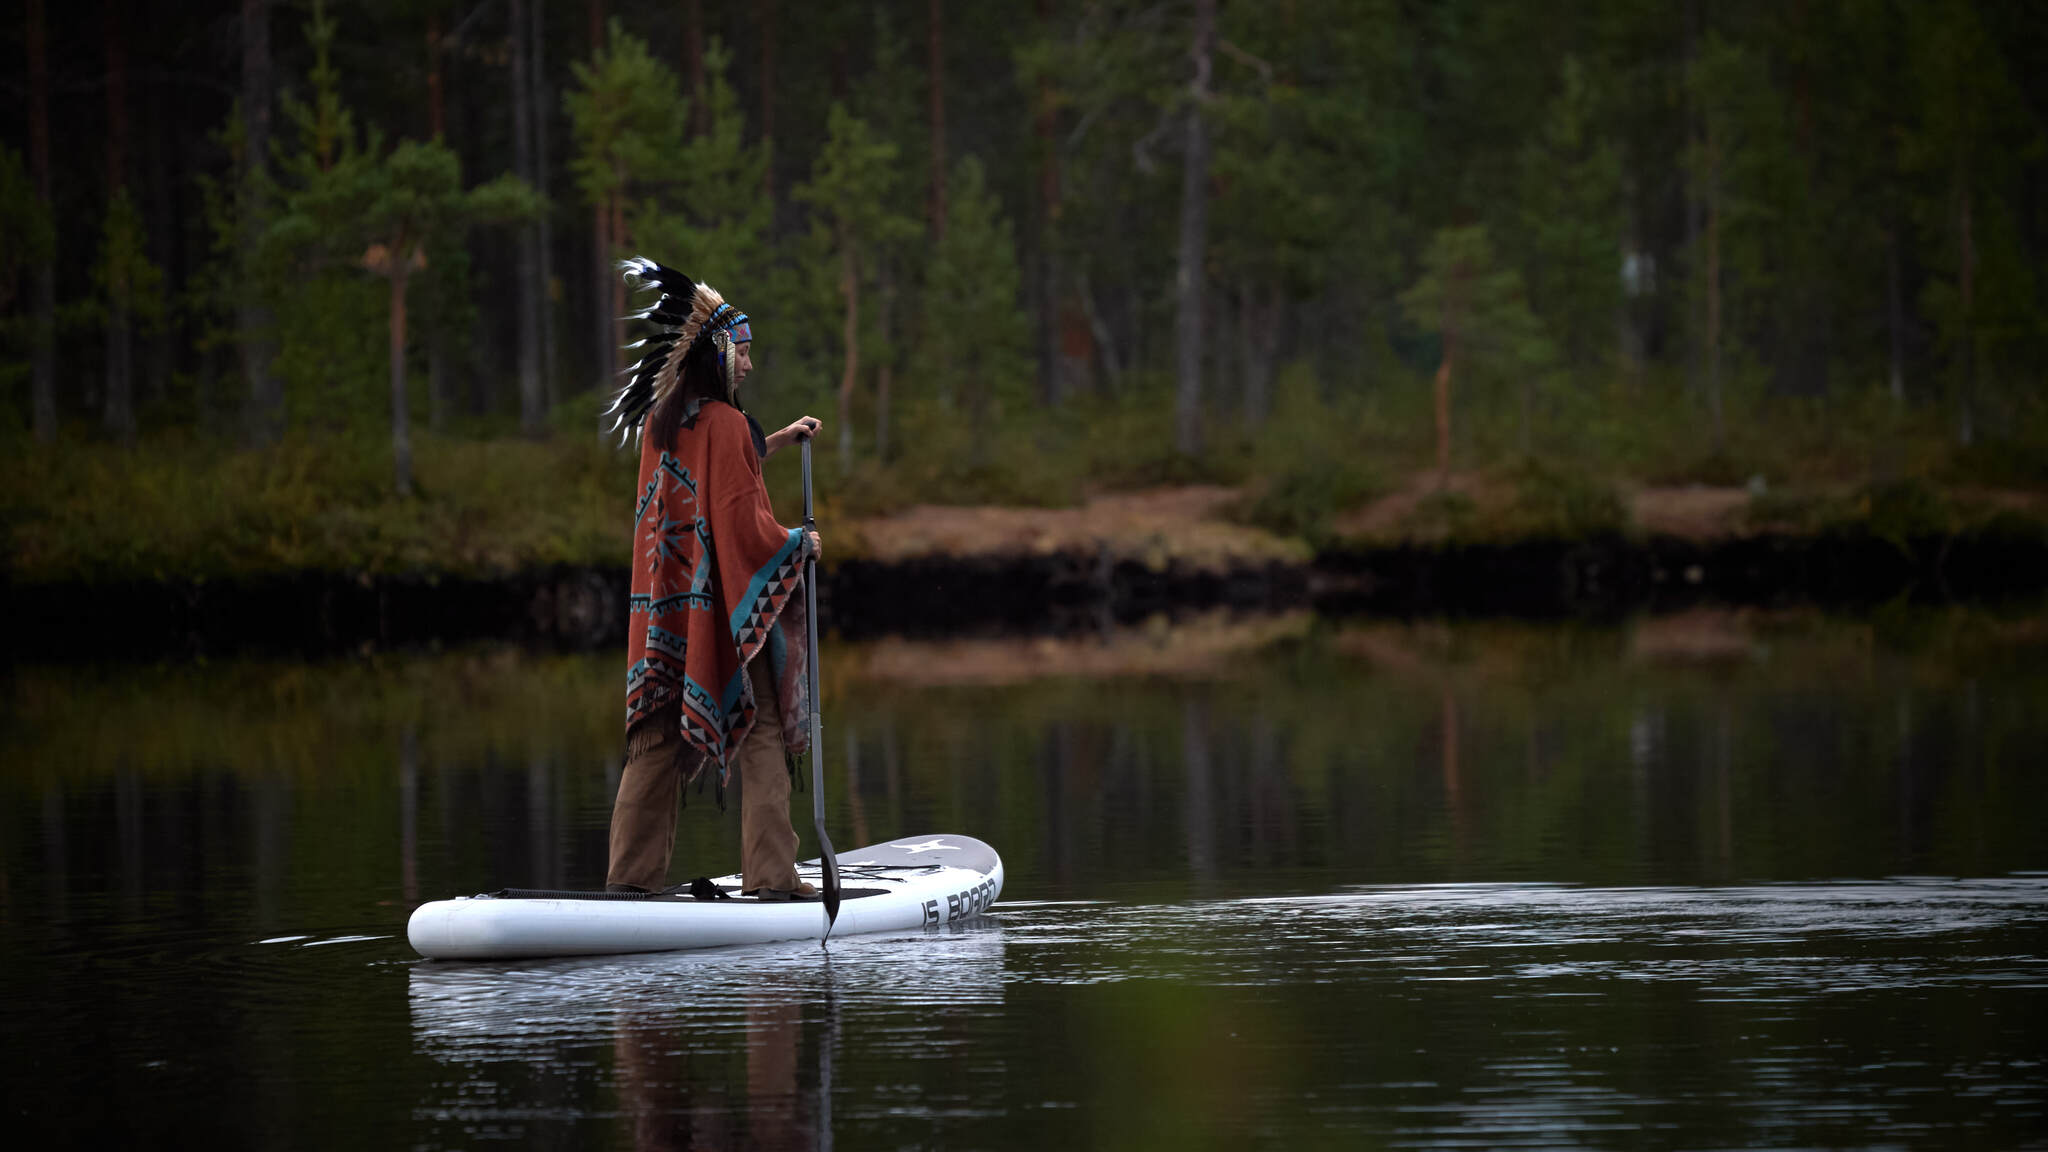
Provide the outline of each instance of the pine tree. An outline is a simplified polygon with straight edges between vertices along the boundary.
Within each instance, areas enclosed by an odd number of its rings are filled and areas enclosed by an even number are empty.
[[[1907,163],[1920,182],[1919,220],[1924,258],[1933,273],[1922,294],[1921,309],[1934,326],[1946,357],[1957,441],[1967,447],[1979,437],[1986,378],[1998,370],[2000,355],[2025,349],[2041,354],[2048,328],[2034,282],[2035,262],[2014,259],[2019,242],[2022,192],[2016,169],[2048,154],[2042,124],[2030,114],[1976,6],[1961,0],[1946,0],[1914,11],[1911,72],[1919,115],[1904,139]]]
[[[1621,290],[1621,166],[1614,144],[1599,132],[1599,106],[1585,67],[1577,58],[1565,60],[1560,89],[1547,110],[1538,133],[1522,155],[1521,246],[1526,253],[1527,282],[1533,306],[1558,341],[1566,364],[1579,370],[1599,368],[1613,327]]]
[[[54,249],[55,238],[49,214],[37,192],[21,152],[0,144],[0,331],[9,347],[28,352],[31,362],[41,337],[36,316],[16,312],[23,295],[33,296],[39,271]],[[31,407],[40,405],[40,396],[34,396]]]
[[[1019,300],[1021,283],[1011,223],[1002,213],[979,159],[970,156],[959,161],[948,184],[946,227],[934,247],[926,274],[920,364],[936,386],[930,392],[941,408],[955,408],[964,418],[964,428],[971,440],[970,456],[976,463],[986,459],[987,445],[1001,422],[1020,416],[1030,407],[1032,376],[1029,324]]]
[[[388,363],[395,490],[404,497],[413,491],[409,396],[406,367],[408,291],[413,275],[425,267],[426,252],[444,236],[475,223],[529,219],[541,208],[528,186],[510,173],[469,191],[462,189],[458,158],[442,141],[403,141],[387,152],[376,131],[358,141],[351,112],[341,103],[329,55],[333,27],[315,6],[316,94],[311,105],[287,100],[286,111],[301,127],[302,151],[289,166],[282,211],[269,228],[270,246],[326,271],[352,264],[384,280],[388,295]]]
[[[564,106],[571,119],[575,154],[569,166],[582,200],[593,208],[599,380],[610,382],[616,369],[619,318],[625,310],[625,289],[614,262],[629,255],[636,238],[629,230],[628,207],[674,170],[675,160],[683,145],[686,109],[675,72],[653,58],[643,41],[627,33],[615,19],[609,26],[607,44],[588,61],[571,64],[577,86],[564,93]]]
[[[841,473],[850,471],[853,463],[852,405],[860,376],[863,292],[872,282],[874,255],[882,248],[916,232],[916,224],[890,208],[895,198],[897,148],[891,143],[877,139],[867,123],[839,104],[832,105],[829,121],[830,137],[815,163],[810,180],[795,191],[795,198],[813,207],[812,247],[831,260],[820,264],[821,275],[828,266],[835,274],[842,310],[841,332],[842,368],[837,394],[838,446]]]
[[[770,158],[766,143],[747,143],[745,118],[727,76],[731,55],[714,36],[702,54],[707,83],[703,94],[705,131],[688,139],[665,170],[670,179],[657,185],[651,178],[640,181],[647,191],[627,214],[634,244],[662,262],[679,264],[691,274],[715,285],[754,283],[767,266],[767,234],[771,207],[759,194]]]
[[[1453,377],[1463,376],[1476,381],[1511,379],[1519,383],[1524,405],[1529,404],[1532,380],[1547,368],[1553,355],[1547,337],[1530,309],[1519,272],[1499,266],[1483,225],[1439,230],[1424,257],[1422,275],[1400,298],[1410,322],[1441,340],[1442,354],[1434,380],[1435,444],[1439,483],[1447,486],[1451,467]]]
[[[127,188],[118,189],[108,206],[100,237],[99,257],[92,270],[100,308],[112,327],[118,327],[122,338],[109,341],[105,414],[107,432],[122,443],[132,443],[136,434],[131,355],[133,335],[148,331],[163,320],[163,272],[147,257],[147,240],[141,214]]]

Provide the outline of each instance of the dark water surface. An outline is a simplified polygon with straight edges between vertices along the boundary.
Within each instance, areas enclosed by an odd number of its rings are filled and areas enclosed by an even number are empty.
[[[1010,880],[994,914],[937,932],[653,956],[491,964],[422,963],[404,943],[404,918],[417,901],[496,887],[597,885],[620,750],[620,660],[494,649],[328,663],[14,668],[6,676],[0,815],[0,1002],[8,1123],[21,1136],[140,1145],[409,1147],[548,1146],[935,1148],[1152,1147],[2048,1147],[2048,624],[1958,611],[1851,620],[1697,614],[1608,627],[1204,619],[1087,639],[839,646],[827,652],[830,827],[841,846],[942,830],[976,834],[1003,852]],[[735,868],[738,817],[703,794],[681,815],[676,878]]]

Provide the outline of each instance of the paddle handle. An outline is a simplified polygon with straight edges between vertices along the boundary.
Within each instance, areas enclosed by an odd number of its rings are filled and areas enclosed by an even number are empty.
[[[823,895],[827,916],[825,935],[828,939],[842,900],[838,865],[825,825],[822,759],[823,744],[819,684],[819,657],[816,557],[812,554],[806,557],[804,571],[807,635],[807,678],[814,820],[824,881]],[[808,549],[808,537],[816,528],[813,506],[811,435],[799,434],[803,479],[803,528]]]

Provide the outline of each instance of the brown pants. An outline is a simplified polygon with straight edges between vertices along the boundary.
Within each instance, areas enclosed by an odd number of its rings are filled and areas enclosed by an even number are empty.
[[[675,841],[676,809],[681,777],[677,762],[684,747],[674,710],[665,710],[636,723],[628,732],[626,758],[611,822],[608,884],[625,884],[652,891],[664,888]],[[778,698],[765,652],[749,664],[757,708],[755,722],[736,755],[741,805],[742,887],[790,890],[798,885],[795,863],[799,842],[789,817],[791,782],[785,758]]]

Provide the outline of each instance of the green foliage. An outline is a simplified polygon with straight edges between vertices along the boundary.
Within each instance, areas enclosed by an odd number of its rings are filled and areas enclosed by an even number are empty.
[[[570,118],[576,151],[569,165],[579,191],[588,205],[608,205],[614,196],[631,195],[640,185],[661,179],[681,150],[686,109],[674,72],[651,56],[642,40],[627,33],[616,18],[608,26],[607,44],[588,63],[574,62],[571,67],[577,86],[564,93],[564,106]]]
[[[1688,93],[1701,110],[1701,131],[1684,152],[1685,169],[1699,199],[1717,206],[1701,208],[1703,216],[1718,211],[1718,224],[1708,222],[1687,258],[1689,302],[1695,345],[1704,347],[1711,230],[1718,227],[1723,297],[1721,341],[1727,355],[1740,368],[1773,344],[1774,327],[1796,313],[1782,297],[1788,274],[1804,253],[1795,243],[1805,238],[1804,230],[1794,227],[1794,191],[1798,181],[1782,111],[1773,98],[1766,60],[1750,47],[1715,35],[1707,38],[1687,78]]]
[[[1425,254],[1421,276],[1399,298],[1405,315],[1419,328],[1443,343],[1446,364],[1451,368],[1451,403],[1470,407],[1472,384],[1479,384],[1488,407],[1500,409],[1499,394],[1510,387],[1518,394],[1523,430],[1521,448],[1527,452],[1538,387],[1554,363],[1554,350],[1543,327],[1530,308],[1519,271],[1499,264],[1484,225],[1439,230]]]
[[[314,51],[314,65],[307,75],[312,87],[312,100],[299,99],[289,92],[281,94],[279,103],[287,121],[297,130],[299,147],[296,153],[278,147],[276,158],[300,185],[306,183],[308,170],[326,170],[349,159],[357,147],[357,133],[354,116],[341,97],[339,72],[332,62],[332,49],[338,26],[321,0],[315,0],[305,33],[308,44]],[[372,128],[371,137],[376,140],[379,134]]]
[[[285,296],[290,267],[274,250],[253,245],[246,251],[243,245],[244,229],[257,232],[256,222],[266,215],[275,192],[274,180],[246,181],[240,176],[247,145],[246,128],[239,104],[210,133],[211,144],[230,159],[231,170],[223,175],[202,172],[197,181],[208,243],[207,258],[186,286],[186,306],[202,321],[194,345],[202,353],[232,352],[245,342],[275,337],[271,334],[239,331],[238,305],[247,297],[275,301]],[[200,413],[200,425],[206,425],[213,413]]]
[[[1238,518],[1282,535],[1299,538],[1319,547],[1334,540],[1336,518],[1363,505],[1386,488],[1388,477],[1362,441],[1361,430],[1366,423],[1356,402],[1329,403],[1322,398],[1313,375],[1298,363],[1283,373],[1274,414],[1256,440],[1252,465],[1256,477],[1250,498],[1237,511]]]
[[[631,213],[631,233],[636,247],[662,255],[664,262],[682,262],[693,273],[714,284],[756,285],[768,263],[767,234],[772,207],[760,194],[770,155],[766,142],[747,144],[745,119],[726,75],[731,55],[715,38],[705,50],[709,130],[683,143],[668,166],[673,181],[639,200]],[[756,304],[749,300],[744,306],[750,310],[772,302]]]
[[[163,273],[147,256],[147,237],[139,210],[125,186],[118,190],[108,206],[100,236],[99,255],[93,269],[94,284],[104,308],[125,310],[140,331],[150,331],[164,316]]]
[[[2048,537],[2048,520],[2037,506],[2020,506],[1965,490],[1944,487],[1922,478],[1905,477],[1845,487],[1806,487],[1768,490],[1752,496],[1746,519],[1752,530],[1804,535],[1875,537],[1907,553],[1954,538],[1971,537],[2035,544]]]
[[[2007,60],[1974,4],[1945,0],[1913,8],[1909,25],[1913,34],[1910,77],[1917,115],[1901,142],[1905,164],[1925,191],[1917,201],[1923,256],[1933,273],[1923,289],[1920,304],[1948,354],[1948,377],[1951,388],[1969,388],[1972,367],[2036,379],[2048,341],[2048,319],[2042,313],[2035,262],[2021,257],[2019,218],[2032,214],[2017,175],[2025,165],[2048,155],[2048,134],[2009,70]]]
[[[164,438],[127,452],[103,446],[24,451],[9,458],[0,476],[17,498],[10,510],[13,578],[27,583],[177,578],[249,577],[291,571],[439,572],[488,576],[561,564],[616,565],[629,547],[629,524],[618,512],[620,493],[630,491],[635,461],[584,436],[556,443],[458,441],[424,436],[416,445],[420,498],[402,501],[390,493],[388,463],[374,435],[291,434],[275,448],[236,452],[204,439]]]
[[[890,210],[900,176],[896,163],[900,152],[894,143],[878,137],[869,124],[839,103],[830,112],[827,141],[814,162],[811,178],[795,190],[794,197],[814,210],[814,231],[828,234],[827,249],[835,253],[849,247],[858,254],[866,247],[915,234],[913,224]]]
[[[0,145],[0,311],[12,312],[12,305],[19,297],[22,278],[30,268],[51,256],[55,241],[53,225],[48,211],[37,194],[20,153],[11,147]]]
[[[925,278],[924,336],[913,371],[926,382],[923,398],[931,410],[926,422],[942,425],[964,420],[964,433],[978,444],[985,444],[1002,423],[1020,418],[1031,403],[1032,372],[1025,315],[1019,304],[1020,280],[1010,225],[987,182],[980,160],[970,156],[956,164],[949,184],[947,227],[932,251]],[[938,430],[930,427],[914,450],[924,451]]]
[[[1864,495],[1869,527],[1872,534],[1902,547],[1924,538],[1943,536],[1953,533],[1957,525],[1956,515],[1947,498],[1938,488],[1924,480],[1908,478],[1871,486]]]
[[[509,174],[464,192],[456,154],[441,142],[402,141],[387,154],[380,155],[374,137],[366,148],[347,147],[335,164],[308,172],[304,183],[288,191],[283,212],[272,228],[278,243],[305,254],[317,264],[358,263],[381,276],[403,275],[406,268],[424,266],[424,246],[450,231],[471,224],[519,219],[539,211],[539,201],[524,183]]]
[[[1058,427],[1063,429],[1062,448],[1073,458],[1073,470],[1088,484],[1109,489],[1136,489],[1165,484],[1202,483],[1239,483],[1246,479],[1246,459],[1225,449],[1191,457],[1176,450],[1171,430],[1173,381],[1163,373],[1146,373],[1127,380],[1122,391],[1074,403]]]
[[[876,326],[875,290],[888,253],[920,233],[916,222],[896,209],[899,180],[896,145],[878,136],[867,122],[836,102],[829,113],[829,138],[817,156],[810,179],[792,192],[795,199],[812,207],[810,233],[802,243],[802,267],[808,270],[807,298],[822,305],[829,298],[837,308],[815,312],[810,342],[834,347],[843,367],[857,356],[861,364],[872,364],[882,335]],[[842,383],[838,445],[842,473],[853,464],[850,387],[858,391],[860,380]],[[842,319],[850,309],[856,317],[855,329],[848,334]]]
[[[373,432],[388,418],[388,289],[351,269],[339,268],[310,275],[288,296],[280,298],[277,312],[280,341],[272,369],[286,384],[287,422],[292,426],[324,433],[341,430],[354,434]]]
[[[385,364],[399,490],[412,486],[406,431],[413,418],[406,383],[406,285],[435,249],[445,250],[449,238],[472,225],[528,218],[541,212],[541,201],[525,183],[507,174],[465,192],[456,153],[441,141],[402,140],[387,151],[374,129],[358,140],[352,114],[338,96],[338,78],[329,58],[334,23],[317,4],[309,33],[315,52],[313,100],[285,100],[288,117],[299,126],[300,150],[281,157],[278,211],[267,221],[262,248],[269,259],[301,270],[298,290],[287,294],[279,313],[285,340],[279,359],[294,407],[321,384],[340,385],[319,409],[365,417],[377,408],[376,365]],[[335,325],[336,315],[367,316],[369,296],[352,283],[356,268],[383,279],[388,297],[383,324]],[[461,292],[444,274],[428,293],[431,312],[443,317],[458,311],[448,300]],[[344,341],[350,356],[307,355],[306,341],[326,341],[330,334]],[[381,327],[383,356],[373,355]]]
[[[1504,380],[1542,371],[1550,362],[1552,349],[1539,321],[1530,309],[1519,271],[1500,265],[1484,225],[1440,230],[1424,254],[1422,275],[1400,296],[1405,316],[1420,329],[1439,338],[1457,338],[1460,354],[1483,376]]]
[[[1532,458],[1507,471],[1514,488],[1510,524],[1502,534],[1510,538],[1542,539],[1574,541],[1621,534],[1630,527],[1629,511],[1612,481],[1578,465]]]
[[[1433,445],[1428,376],[1452,347],[1457,467],[1471,474],[1469,516],[1449,493],[1431,522],[1446,532],[1580,531],[1611,521],[1587,476],[1650,484],[1768,482],[1770,494],[1829,492],[1826,523],[1864,523],[1872,484],[2048,486],[2043,217],[2044,91],[2026,6],[1971,0],[1703,6],[1692,20],[1640,0],[1572,6],[1336,0],[1221,8],[1205,108],[1214,153],[1207,235],[1209,414],[1217,450],[1200,461],[1176,460],[1159,428],[1172,362],[1181,140],[1188,95],[1191,6],[1107,0],[947,23],[939,94],[947,120],[934,154],[922,10],[830,5],[780,26],[773,92],[735,83],[748,15],[711,5],[702,92],[682,92],[670,34],[628,9],[582,61],[580,16],[552,9],[543,119],[563,197],[598,209],[610,256],[639,250],[712,280],[758,320],[751,402],[769,425],[832,406],[852,348],[859,364],[824,447],[875,510],[916,499],[1066,502],[1091,489],[1193,481],[1249,482],[1245,516],[1308,537],[1330,532],[1351,503],[1427,464]],[[414,358],[430,346],[481,406],[471,431],[491,430],[493,324],[512,285],[484,222],[531,213],[533,197],[507,180],[467,190],[451,150],[421,143],[421,7],[363,15],[314,2],[299,9],[266,177],[244,186],[240,109],[199,149],[176,107],[138,121],[146,148],[200,183],[214,254],[200,275],[154,288],[142,236],[171,237],[150,196],[125,203],[60,163],[57,221],[43,217],[19,153],[0,148],[0,325],[19,330],[26,269],[67,236],[57,341],[64,415],[76,422],[97,353],[96,312],[118,295],[180,346],[169,401],[145,404],[145,439],[194,399],[199,429],[223,427],[245,394],[241,347],[270,351],[300,431],[367,444],[388,413],[388,290],[363,269],[410,270]],[[511,161],[501,42],[464,35],[471,53],[444,94],[466,162],[493,173]],[[579,256],[547,288],[569,314],[560,363],[585,363],[610,304]],[[1719,263],[1718,406],[1726,436],[1706,436],[1708,249]],[[555,257],[589,250],[592,212],[556,216]],[[138,49],[138,77],[187,74],[170,56],[177,34]],[[932,163],[948,165],[949,219],[924,219]],[[25,397],[25,342],[9,338],[0,383]],[[100,106],[59,100],[57,140],[67,142]],[[590,396],[573,394],[551,423],[576,435]],[[1045,406],[1034,383],[1044,353],[1063,395]],[[1344,420],[1360,451],[1319,439]],[[18,400],[0,420],[9,437],[26,423]],[[1269,382],[1291,364],[1293,399]],[[268,312],[269,332],[236,327]]]
[[[1557,336],[1566,363],[1576,369],[1595,369],[1607,359],[1600,351],[1611,344],[1621,292],[1622,176],[1620,156],[1613,142],[1599,133],[1600,107],[1583,63],[1575,57],[1564,61],[1561,86],[1536,134],[1521,154],[1520,241],[1529,274],[1529,295],[1546,328]]]
[[[1466,493],[1448,489],[1437,489],[1429,492],[1419,499],[1402,519],[1400,529],[1406,537],[1434,543],[1476,540],[1480,511],[1478,503]]]

